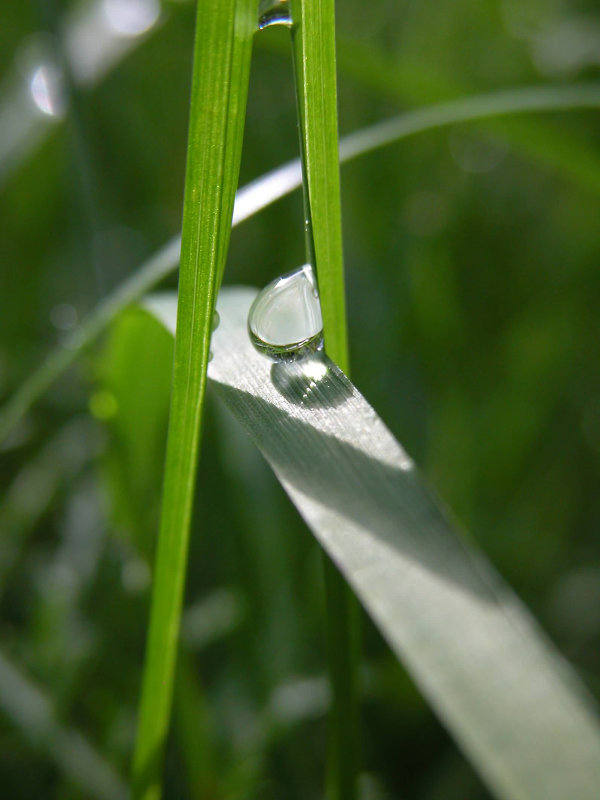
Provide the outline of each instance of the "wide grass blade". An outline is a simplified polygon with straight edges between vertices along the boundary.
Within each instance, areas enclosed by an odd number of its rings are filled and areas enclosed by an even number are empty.
[[[309,358],[294,364],[274,364],[253,350],[248,338],[245,318],[256,291],[248,289],[224,289],[219,300],[220,326],[213,339],[214,358],[209,368],[209,382],[257,444],[311,530],[332,557],[383,634],[494,793],[509,800],[596,800],[600,783],[600,727],[594,704],[572,669],[548,641],[534,620],[480,551],[468,543],[416,470],[413,463],[358,391],[328,358]],[[164,296],[146,304],[172,331],[176,300]]]
[[[176,656],[197,463],[210,340],[216,294],[225,263],[238,176],[248,83],[252,37],[256,26],[256,8],[253,0],[222,0],[218,3],[198,3],[181,252],[178,317],[175,341],[170,415],[159,538],[154,573],[150,623],[133,768],[133,797],[142,800],[154,800],[161,795],[161,765],[170,716]]]
[[[538,112],[564,111],[600,108],[600,83],[530,87],[478,95],[445,102],[401,114],[343,137],[340,142],[340,159],[343,163],[381,147],[395,143],[411,136],[459,123]],[[98,305],[74,332],[65,337],[63,345],[51,351],[42,365],[25,380],[6,403],[0,412],[0,443],[8,434],[44,393],[86,348],[90,346],[124,308],[138,300],[174,270],[179,262],[181,239],[176,235]],[[292,192],[302,184],[302,172],[300,160],[292,160],[239,189],[236,199],[233,216],[233,226],[246,220],[272,203]],[[578,172],[590,188],[600,191],[600,169],[595,169],[588,158],[589,169],[583,168]]]

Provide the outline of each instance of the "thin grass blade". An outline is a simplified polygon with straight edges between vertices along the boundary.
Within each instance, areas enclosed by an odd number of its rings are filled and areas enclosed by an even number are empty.
[[[335,44],[335,0],[292,0],[292,36],[297,100],[300,128],[307,253],[307,260],[315,266],[319,285],[325,342],[333,357],[348,371],[348,353],[342,239]],[[351,800],[355,797],[358,771],[358,704],[357,700],[358,622],[354,599],[338,571],[326,555],[323,562],[326,599],[326,628],[332,691],[328,761],[327,796],[330,800]]]
[[[294,24],[292,32],[303,158],[308,199],[307,206],[314,248],[325,334],[328,350],[340,364],[347,368],[348,359],[343,268],[337,113],[337,95],[335,57],[335,31],[334,0],[293,0],[292,9]]]
[[[238,174],[249,76],[252,37],[256,24],[256,8],[252,0],[222,0],[222,3],[198,3],[182,236],[177,327],[175,342],[170,415],[159,539],[155,564],[149,632],[133,768],[133,797],[140,800],[157,800],[161,794],[161,768],[171,709],[175,666],[206,379],[215,300],[226,257]]]

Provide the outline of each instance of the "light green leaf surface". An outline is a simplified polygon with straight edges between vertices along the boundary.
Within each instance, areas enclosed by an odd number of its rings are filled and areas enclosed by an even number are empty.
[[[329,359],[312,358],[292,365],[274,364],[253,350],[246,332],[246,317],[255,290],[231,288],[220,293],[221,323],[213,338],[214,358],[208,371],[211,385],[259,447],[311,530],[341,569],[370,616],[494,793],[510,800],[595,800],[600,782],[600,727],[594,704],[576,675],[546,638],[533,618],[483,555],[464,539],[453,521],[426,486],[413,463],[364,398]],[[174,296],[150,298],[145,305],[172,331],[175,312]]]
[[[154,551],[155,535],[158,517],[170,394],[170,382],[173,354],[173,338],[160,330],[148,330],[143,314],[138,308],[130,308],[116,320],[111,330],[108,342],[99,359],[97,375],[101,393],[105,393],[114,405],[115,413],[105,420],[109,443],[100,457],[108,489],[111,518],[117,530],[125,532],[130,544],[146,563],[150,562]],[[142,332],[145,338],[140,348]]]
[[[199,446],[209,350],[215,300],[226,257],[239,168],[249,74],[252,37],[256,24],[256,5],[250,0],[225,0],[219,3],[198,3],[181,250],[177,331],[175,338],[171,401],[159,537],[155,564],[149,629],[133,769],[133,798],[141,800],[157,800],[161,795],[161,769],[171,710],[175,666]]]

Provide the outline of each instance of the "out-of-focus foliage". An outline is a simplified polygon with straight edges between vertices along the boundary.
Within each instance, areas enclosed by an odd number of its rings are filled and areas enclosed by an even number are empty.
[[[597,311],[600,304],[600,197],[588,180],[600,125],[595,112],[569,112],[480,126],[466,125],[424,135],[345,165],[341,182],[353,380],[427,473],[431,482],[535,613],[596,694],[600,694],[600,558],[597,535],[600,518],[600,395]],[[125,776],[131,752],[144,641],[166,419],[165,381],[169,374],[167,342],[149,342],[135,375],[119,372],[119,354],[109,338],[50,392],[4,447],[0,464],[0,653],[51,699],[61,726],[77,731]],[[322,587],[316,547],[260,457],[221,409],[209,401],[190,558],[181,672],[167,767],[166,798],[317,798],[320,792],[326,738]],[[192,2],[163,5],[163,22],[92,88],[74,87],[69,113],[0,186],[0,392],[6,398],[71,324],[180,228],[194,13]],[[410,2],[338,0],[340,132],[345,133],[412,106],[468,91],[596,77],[600,19],[595,4],[501,0],[414,0]],[[363,675],[364,797],[479,800],[487,793],[369,624],[365,622]],[[241,182],[298,154],[291,66],[284,31],[266,30],[256,37]],[[303,262],[302,209],[297,194],[234,230],[225,281],[260,285]],[[0,779],[6,797],[88,798],[34,731],[5,713],[8,685],[0,683]],[[58,28],[70,4],[5,4],[0,13],[0,70],[6,87],[23,64],[23,45],[36,32]],[[580,170],[549,167],[549,148]]]

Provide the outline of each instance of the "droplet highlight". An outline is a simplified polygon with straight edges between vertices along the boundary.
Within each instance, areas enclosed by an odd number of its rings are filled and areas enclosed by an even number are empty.
[[[254,347],[260,352],[278,361],[294,361],[323,348],[323,326],[320,303],[314,274],[311,265],[304,266],[278,278],[266,286],[257,296],[251,306],[248,317],[248,332]]]
[[[288,27],[292,27],[292,21],[289,0],[261,0],[259,7],[259,17],[258,26],[259,30],[278,25]]]

